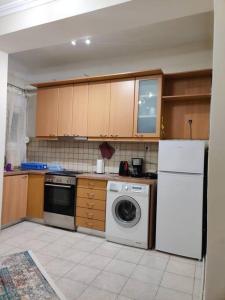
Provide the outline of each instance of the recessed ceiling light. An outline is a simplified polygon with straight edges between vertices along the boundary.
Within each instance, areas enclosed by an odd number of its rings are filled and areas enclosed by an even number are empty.
[[[88,46],[89,45],[91,44],[91,40],[90,39],[86,39],[85,42]]]
[[[71,43],[74,47],[76,44],[76,40],[72,40]]]

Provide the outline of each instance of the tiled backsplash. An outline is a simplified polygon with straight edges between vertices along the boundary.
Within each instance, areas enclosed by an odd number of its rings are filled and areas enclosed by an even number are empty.
[[[43,141],[32,139],[28,145],[27,156],[28,161],[37,161],[51,163],[58,163],[67,169],[88,172],[94,172],[96,169],[96,159],[101,158],[101,153],[99,149],[100,142],[90,142],[66,141],[62,140],[54,141]],[[145,171],[157,171],[158,149],[158,143],[127,143],[117,142],[115,143],[109,143],[115,148],[115,152],[110,160],[105,160],[105,172],[117,173],[119,169],[119,162],[122,160],[127,160],[130,164],[131,158],[136,157],[143,158],[145,162]]]

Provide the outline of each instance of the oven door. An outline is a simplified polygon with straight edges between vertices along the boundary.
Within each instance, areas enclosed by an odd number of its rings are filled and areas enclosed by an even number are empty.
[[[70,216],[74,216],[75,212],[74,213],[75,205],[75,186],[71,185],[63,185],[59,184],[45,183],[44,207],[44,211],[47,212],[64,215]]]

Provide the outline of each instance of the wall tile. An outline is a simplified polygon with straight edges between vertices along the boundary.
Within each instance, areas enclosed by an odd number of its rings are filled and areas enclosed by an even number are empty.
[[[99,149],[100,142],[95,142],[61,141],[43,141],[32,139],[31,140],[27,147],[27,153],[28,161],[37,161],[51,163],[57,163],[68,169],[94,173],[96,164],[96,159],[101,158],[101,153]],[[119,142],[117,143],[109,143],[115,148],[115,152],[113,156],[110,160],[105,160],[105,172],[116,173],[119,171],[119,162],[122,160],[127,160],[131,165],[131,158],[134,157],[143,158],[145,162],[145,168],[146,172],[151,171],[157,171],[158,155],[158,143],[125,143]]]

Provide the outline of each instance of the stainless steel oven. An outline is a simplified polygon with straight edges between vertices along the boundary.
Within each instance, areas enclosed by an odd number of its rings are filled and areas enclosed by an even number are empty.
[[[74,173],[68,174],[64,172],[57,173],[47,173],[45,179],[44,207],[44,220],[46,224],[71,230],[75,230],[75,207],[76,198],[75,200],[76,192],[75,194],[76,188],[76,178]]]

